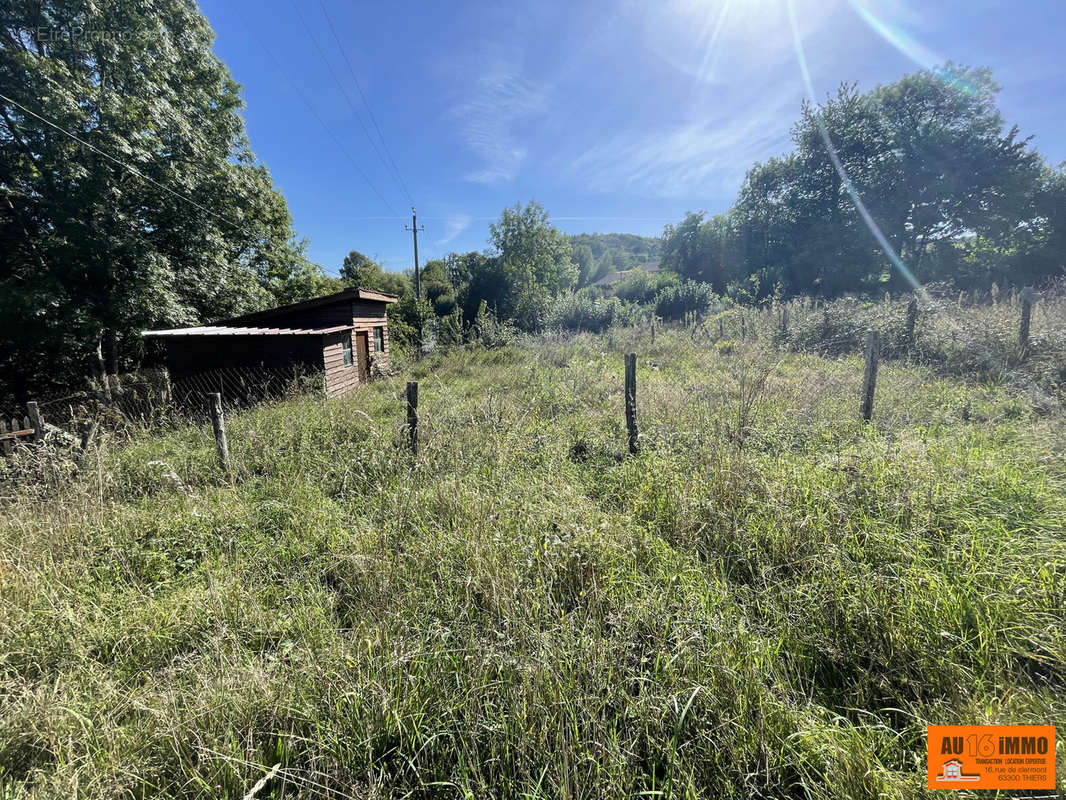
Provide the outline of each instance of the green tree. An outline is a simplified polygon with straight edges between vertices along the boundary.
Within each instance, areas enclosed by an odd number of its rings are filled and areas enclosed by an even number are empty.
[[[719,293],[724,285],[757,285],[764,292],[780,288],[785,294],[816,293],[827,295],[907,286],[907,280],[884,253],[853,199],[860,196],[874,223],[906,266],[922,281],[978,277],[992,251],[1005,264],[1013,252],[1047,252],[1040,243],[1054,241],[1053,179],[1016,128],[1008,128],[994,103],[998,88],[987,69],[968,69],[949,64],[939,70],[918,72],[864,94],[847,84],[819,105],[805,104],[792,133],[795,152],[754,166],[747,174],[737,202],[729,214],[706,221],[694,214],[664,232],[663,265],[690,279],[710,282]]]
[[[12,102],[0,99],[0,230],[6,255],[0,268],[0,295],[4,321],[0,331],[0,370],[16,392],[79,380],[91,369],[114,372],[136,362],[141,351],[140,328],[200,322],[258,308],[306,291],[317,291],[324,273],[308,261],[293,232],[291,218],[265,167],[256,162],[245,136],[239,87],[212,51],[214,33],[193,2],[164,0],[148,5],[130,0],[98,4],[45,0],[33,3],[4,3],[0,9],[0,85]],[[34,116],[49,119],[90,145],[82,145]],[[93,147],[130,166],[122,167]],[[120,32],[88,37],[85,32]]]
[[[578,278],[577,282],[578,286],[584,286],[590,283],[593,273],[595,263],[591,247],[587,244],[582,244],[573,247],[572,254],[572,259],[578,269]]]
[[[413,291],[413,282],[411,277],[403,273],[385,270],[381,262],[370,258],[353,249],[345,258],[339,271],[340,278],[344,285],[392,294],[401,297]]]
[[[348,285],[353,287],[370,289],[380,291],[378,284],[383,280],[383,272],[382,265],[377,261],[370,258],[357,250],[351,250],[345,257],[339,272],[340,278]]]
[[[500,265],[505,276],[508,290],[503,299],[504,307],[499,310],[501,317],[512,321],[525,331],[536,328],[551,299],[561,292],[573,289],[579,271],[571,259],[571,248],[568,238],[552,225],[548,214],[538,202],[532,201],[524,207],[520,205],[504,209],[498,221],[490,226],[491,242],[500,260]]]

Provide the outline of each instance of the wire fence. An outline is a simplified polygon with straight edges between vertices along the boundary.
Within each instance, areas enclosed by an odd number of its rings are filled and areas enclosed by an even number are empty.
[[[642,388],[641,418],[650,421],[657,435],[721,436],[740,443],[769,432],[759,430],[771,416],[760,411],[769,399],[788,407],[787,420],[810,420],[810,428],[859,415],[859,401],[867,389],[854,359],[862,356],[867,335],[874,330],[880,339],[880,357],[887,365],[904,364],[922,369],[890,369],[880,374],[881,393],[893,398],[891,403],[878,403],[874,415],[881,428],[921,423],[928,409],[915,400],[926,391],[929,373],[966,377],[971,388],[955,393],[953,413],[967,417],[975,386],[985,381],[1010,385],[1027,393],[1037,409],[1061,410],[1066,393],[1066,291],[1058,284],[1027,300],[1021,293],[952,296],[944,292],[891,297],[876,302],[846,299],[826,303],[805,299],[770,304],[762,308],[735,307],[709,317],[671,326],[672,335],[688,335],[698,353],[695,379],[657,386],[649,396]],[[107,390],[98,387],[37,398],[49,441],[73,450],[85,446],[86,431],[102,429],[119,439],[135,430],[208,421],[208,395],[218,393],[229,408],[323,392],[323,374],[296,370],[235,367],[173,378],[163,370],[147,370],[110,379]],[[644,369],[644,351],[654,351],[656,323],[649,319],[636,326],[610,329],[603,339],[608,350],[635,349]],[[567,402],[581,415],[596,416],[609,376],[595,386],[576,387]],[[568,341],[562,334],[549,334],[535,339],[539,357],[551,362],[553,349]],[[0,400],[0,419],[23,424],[24,406]],[[500,426],[491,391],[478,424]],[[446,399],[450,389],[423,366],[419,369],[435,393]],[[817,356],[797,370],[788,353]],[[669,422],[685,419],[686,432],[670,431]],[[707,414],[704,408],[731,408],[730,414]],[[722,355],[734,357],[723,375]],[[396,401],[403,403],[398,384]]]

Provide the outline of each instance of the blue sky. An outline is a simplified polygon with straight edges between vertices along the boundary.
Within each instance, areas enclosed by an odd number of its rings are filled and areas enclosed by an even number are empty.
[[[333,273],[351,248],[382,259],[390,270],[412,266],[408,192],[419,211],[421,259],[486,247],[489,225],[506,205],[537,199],[565,232],[625,232],[654,235],[689,210],[723,211],[732,204],[745,172],[754,162],[789,150],[788,134],[806,91],[799,71],[785,0],[688,0],[504,3],[499,2],[425,3],[324,0],[202,0],[201,5],[218,35],[215,50],[244,88],[250,143],[287,198],[299,234],[310,239],[309,255]],[[948,59],[970,66],[990,66],[1002,87],[1000,109],[1054,165],[1066,159],[1066,79],[1062,51],[1066,4],[1060,0],[792,0],[816,95],[822,96],[842,81],[856,81],[865,89]]]

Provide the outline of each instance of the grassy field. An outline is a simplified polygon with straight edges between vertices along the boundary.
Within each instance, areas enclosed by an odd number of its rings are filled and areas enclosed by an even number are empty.
[[[1066,416],[1009,382],[951,376],[895,360],[882,364],[874,424],[858,421],[862,364],[857,357],[778,351],[766,341],[694,341],[685,331],[623,331],[436,357],[341,400],[295,399],[229,416],[233,477],[218,472],[209,425],[143,433],[103,448],[60,495],[23,486],[0,510],[0,798],[241,797],[275,764],[282,765],[258,798],[923,797],[926,723],[1066,722]],[[637,351],[641,455],[625,455],[621,353]],[[421,380],[422,450],[415,464],[403,448],[403,381]],[[1059,726],[1059,791],[1066,773],[1065,729]]]

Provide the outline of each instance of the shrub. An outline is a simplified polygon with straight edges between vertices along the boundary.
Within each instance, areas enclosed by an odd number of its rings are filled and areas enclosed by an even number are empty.
[[[546,317],[546,327],[551,330],[601,332],[615,324],[626,324],[635,321],[639,312],[637,308],[622,302],[618,298],[596,299],[582,292],[559,297]]]
[[[657,315],[666,320],[678,320],[691,313],[705,315],[713,310],[723,310],[726,306],[724,300],[714,293],[710,284],[693,281],[684,281],[676,285],[669,286],[658,293],[655,298],[655,308]]]
[[[629,303],[645,305],[653,303],[659,293],[665,289],[676,285],[679,281],[679,277],[673,272],[648,273],[638,270],[634,275],[618,283],[615,288],[615,296],[624,301]]]
[[[473,324],[469,333],[469,341],[490,349],[512,345],[519,339],[520,333],[514,325],[506,321],[500,321],[494,312],[488,308],[487,302],[482,300]]]

